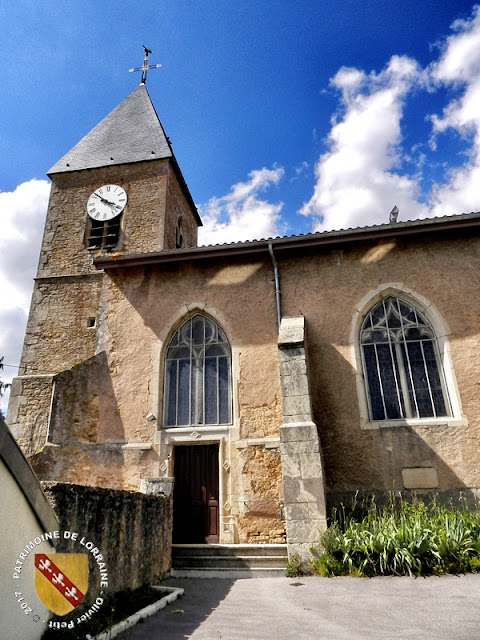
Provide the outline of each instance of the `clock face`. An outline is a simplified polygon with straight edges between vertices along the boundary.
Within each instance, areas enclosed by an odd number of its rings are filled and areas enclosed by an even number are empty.
[[[93,192],[88,199],[87,206],[88,215],[93,219],[101,221],[109,220],[119,215],[125,207],[127,202],[127,195],[125,191],[122,187],[115,185],[104,185]]]

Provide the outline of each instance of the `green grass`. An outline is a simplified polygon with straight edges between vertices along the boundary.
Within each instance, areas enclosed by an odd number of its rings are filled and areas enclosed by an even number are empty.
[[[374,500],[362,505],[354,504],[350,510],[342,507],[335,512],[328,528],[321,536],[319,549],[311,549],[314,556],[312,564],[314,573],[324,576],[344,575],[361,576],[392,575],[404,575],[415,576],[451,573],[480,572],[480,509],[470,510],[465,505],[458,507],[441,505],[434,501],[427,505],[422,500],[411,503],[392,497],[388,505],[378,507]]]

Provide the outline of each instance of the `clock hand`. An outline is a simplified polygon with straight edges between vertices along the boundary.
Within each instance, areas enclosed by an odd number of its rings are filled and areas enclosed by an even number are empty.
[[[117,206],[115,204],[102,197],[95,193],[94,195],[97,197],[104,203],[111,207],[113,206]]]

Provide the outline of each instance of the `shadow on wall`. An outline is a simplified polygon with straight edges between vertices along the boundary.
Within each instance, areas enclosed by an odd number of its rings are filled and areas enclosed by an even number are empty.
[[[409,489],[441,494],[452,497],[466,490],[467,486],[458,474],[463,472],[461,453],[462,428],[440,424],[411,426],[407,425],[369,429],[362,428],[356,384],[356,371],[337,349],[318,338],[309,342],[309,362],[314,364],[309,371],[312,399],[313,416],[318,428],[321,443],[326,482],[327,500],[329,509],[340,501],[342,496],[350,496],[357,491],[364,492],[385,493]]]
[[[272,282],[272,268],[268,256],[243,265],[240,261],[218,259],[202,262],[202,268],[195,268],[195,264],[185,263],[162,264],[157,266],[132,267],[128,271],[113,269],[107,273],[112,282],[142,319],[144,325],[152,330],[158,339],[165,334],[166,329],[171,328],[172,316],[182,305],[198,303],[217,310],[228,320],[229,326],[237,338],[250,345],[262,345],[270,343],[277,330],[274,290]],[[118,319],[120,314],[111,314]]]
[[[55,480],[60,477],[67,482],[80,482],[86,484],[110,484],[109,477],[116,478],[120,487],[124,454],[120,446],[114,447],[113,443],[124,443],[125,433],[111,381],[110,373],[105,352],[101,352],[89,359],[55,376],[53,397],[47,443],[41,454],[33,456],[31,463],[44,480]],[[106,450],[107,443],[112,443],[111,447]]]
[[[118,405],[114,393],[106,353],[102,352],[55,376],[55,384],[51,415],[48,441],[55,444],[64,444],[72,441],[85,443],[105,442],[107,432],[109,441],[116,442],[124,441],[125,435],[123,424],[118,411]]]

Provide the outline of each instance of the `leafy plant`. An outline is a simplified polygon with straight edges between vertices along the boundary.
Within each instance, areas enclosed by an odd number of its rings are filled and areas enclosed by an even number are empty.
[[[293,577],[298,577],[305,574],[307,572],[301,557],[298,553],[293,553],[289,555],[289,557],[285,569],[285,576],[290,578]]]
[[[312,563],[315,573],[326,576],[339,575],[371,576],[376,575],[423,575],[471,571],[480,571],[480,510],[468,510],[465,502],[458,507],[440,505],[435,501],[428,505],[422,501],[408,503],[397,494],[391,495],[388,504],[379,507],[372,498],[360,501],[355,498],[354,504],[347,507],[342,506],[335,511],[331,524],[321,537],[319,550],[315,551]]]
[[[0,377],[0,397],[2,397],[5,390],[11,386],[10,383],[4,383]],[[4,366],[3,362],[4,356],[3,356],[1,357],[0,358],[0,370],[3,370]]]

